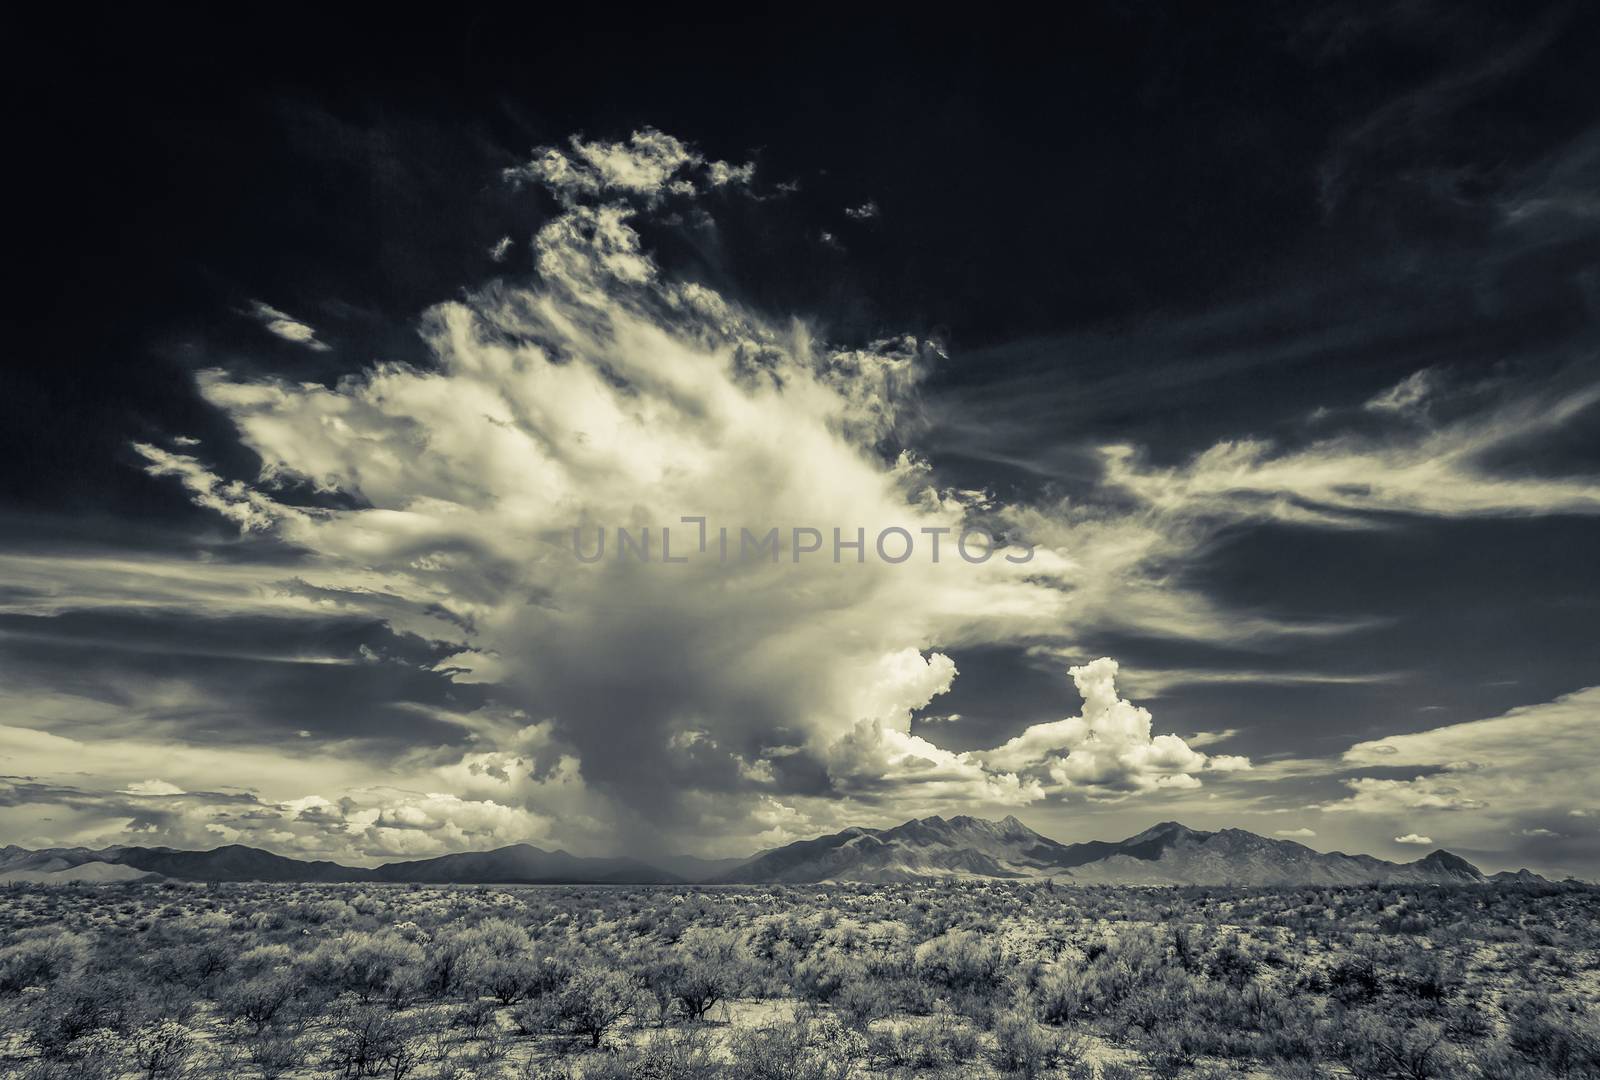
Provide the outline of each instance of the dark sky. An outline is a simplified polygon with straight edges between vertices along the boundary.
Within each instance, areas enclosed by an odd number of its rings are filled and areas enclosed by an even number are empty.
[[[292,544],[238,532],[169,477],[150,476],[132,444],[195,436],[222,477],[251,479],[260,463],[195,385],[201,369],[327,385],[379,361],[434,362],[415,329],[419,313],[502,272],[487,253],[503,235],[524,241],[559,209],[550,195],[501,182],[538,147],[658,128],[716,160],[756,162],[757,197],[707,196],[715,230],[654,218],[637,224],[662,266],[779,321],[797,315],[845,346],[910,332],[943,345],[899,440],[927,455],[942,481],[1036,507],[1119,506],[1100,447],[1127,444],[1142,477],[1185,468],[1209,448],[1259,439],[1276,455],[1395,464],[1418,446],[1472,467],[1479,486],[1429,482],[1326,519],[1191,501],[1182,518],[1196,535],[1156,576],[1264,633],[1163,633],[1148,620],[1098,619],[1060,637],[948,650],[962,675],[918,715],[963,717],[913,726],[952,750],[980,750],[1076,708],[1065,664],[1114,655],[1161,732],[1229,734],[1219,748],[1260,762],[1336,757],[1355,743],[1492,717],[1600,684],[1600,528],[1593,494],[1600,465],[1600,409],[1583,396],[1600,381],[1600,11],[1583,4],[1410,2],[1387,4],[1080,4],[1060,26],[806,14],[732,17],[456,8],[442,17],[279,9],[260,16],[150,12],[22,20],[4,76],[11,94],[13,339],[0,373],[0,551],[39,559],[111,552],[202,552],[208,561],[297,564]],[[0,661],[32,694],[160,679],[237,688],[238,718],[206,720],[202,743],[306,729],[407,747],[445,736],[412,703],[471,712],[487,699],[425,670],[451,650],[376,620],[278,623],[256,612],[200,622],[169,605],[35,604],[54,588],[11,563],[1,587]],[[1589,867],[1600,847],[1581,805],[1518,805],[1512,820],[1453,825],[1459,848],[1565,869]],[[410,661],[403,672],[254,664],[258,654],[349,655],[361,645]],[[1347,777],[1230,801],[1264,814],[1319,805]],[[250,312],[261,301],[316,328],[321,352],[269,336]],[[1324,507],[1370,478],[1342,476],[1329,494],[1289,484],[1275,496],[1287,507]],[[1351,815],[1329,812],[1325,836],[1424,832],[1396,822],[1340,834]],[[1419,398],[1391,408],[1369,404],[1421,371]],[[1547,481],[1589,486],[1587,497],[1537,495]],[[339,493],[302,491],[305,504],[341,505]],[[1600,754],[1592,738],[1564,756]],[[1130,823],[1153,811],[1120,803]]]

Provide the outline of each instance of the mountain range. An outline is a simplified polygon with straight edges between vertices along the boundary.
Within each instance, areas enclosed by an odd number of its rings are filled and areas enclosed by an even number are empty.
[[[1168,821],[1124,840],[1063,844],[1041,835],[1011,816],[999,821],[963,816],[912,820],[888,829],[854,828],[766,851],[744,860],[712,860],[670,855],[653,863],[629,857],[592,858],[520,844],[491,850],[392,862],[373,868],[351,867],[328,861],[303,861],[238,844],[202,851],[155,847],[0,849],[0,882],[109,882],[155,878],[220,881],[470,884],[808,884],[830,882],[901,882],[944,879],[1057,880],[1064,884],[1229,885],[1469,884],[1545,880],[1528,871],[1487,875],[1461,857],[1439,849],[1413,862],[1396,863],[1365,855],[1320,852],[1293,841],[1267,838],[1237,828],[1206,832]]]
[[[1486,875],[1464,859],[1441,849],[1411,863],[1395,863],[1369,856],[1319,852],[1293,841],[1267,838],[1236,828],[1207,833],[1168,821],[1119,842],[1094,841],[1065,845],[1041,835],[1012,816],[998,822],[961,816],[924,818],[883,830],[853,828],[764,853],[721,877],[722,882],[914,881],[931,878],[1057,879],[1065,883],[1168,885],[1243,885],[1405,883],[1474,883],[1515,878],[1519,875]]]

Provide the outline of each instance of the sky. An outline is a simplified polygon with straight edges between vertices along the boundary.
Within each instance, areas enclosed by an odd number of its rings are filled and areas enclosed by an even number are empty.
[[[23,25],[27,57],[3,76],[22,101],[12,268],[25,295],[0,374],[0,840],[25,846],[240,843],[360,865],[524,842],[586,854],[740,855],[822,833],[939,813],[1018,818],[1060,841],[1124,837],[1165,819],[1407,861],[1442,846],[1491,869],[1600,876],[1600,255],[1600,16],[1575,4],[1261,4],[1218,17],[1151,3],[1084,4],[1060,35],[859,19],[847,27],[705,15],[614,25],[474,8],[416,27],[290,12],[246,29],[162,15]]]

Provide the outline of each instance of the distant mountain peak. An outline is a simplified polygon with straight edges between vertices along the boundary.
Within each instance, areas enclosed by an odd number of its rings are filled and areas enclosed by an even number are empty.
[[[1417,861],[1415,865],[1419,865],[1465,876],[1479,878],[1483,876],[1478,867],[1461,857],[1443,849],[1436,849]]]

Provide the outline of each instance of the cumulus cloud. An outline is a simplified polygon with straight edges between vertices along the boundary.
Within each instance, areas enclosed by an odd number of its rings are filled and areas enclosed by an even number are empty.
[[[1409,833],[1404,835],[1393,837],[1395,843],[1410,845],[1432,845],[1434,842],[1431,837],[1413,833]]]
[[[318,339],[316,332],[311,326],[263,302],[253,301],[249,312],[267,331],[283,340],[317,351],[328,351],[330,347]]]
[[[749,185],[754,181],[755,165],[752,161],[737,165],[721,161],[712,161],[707,164],[707,179],[713,187],[722,187],[730,185]]]
[[[1315,831],[1307,827],[1299,827],[1301,828],[1281,829],[1275,830],[1275,835],[1280,837],[1298,839],[1313,838],[1317,835]]]
[[[847,217],[853,220],[860,221],[870,220],[878,217],[880,213],[878,206],[875,201],[869,200],[857,206],[846,208],[844,212]]]
[[[632,197],[650,206],[669,196],[691,196],[704,187],[748,186],[754,178],[755,163],[735,165],[722,161],[707,161],[699,152],[678,139],[649,127],[632,133],[627,141],[589,141],[575,134],[565,149],[550,147],[539,149],[529,163],[506,170],[505,176],[513,182],[540,184],[571,208],[581,199]]]
[[[1196,750],[1176,734],[1153,735],[1151,713],[1118,696],[1115,682],[1119,666],[1114,659],[1104,658],[1068,670],[1085,704],[1079,716],[1031,726],[1005,744],[980,755],[989,768],[1011,770],[1024,775],[1038,775],[1058,791],[1080,791],[1094,798],[1116,798],[1142,790],[1199,788],[1201,773],[1242,771],[1251,768],[1247,758],[1227,755],[1213,757]]]

